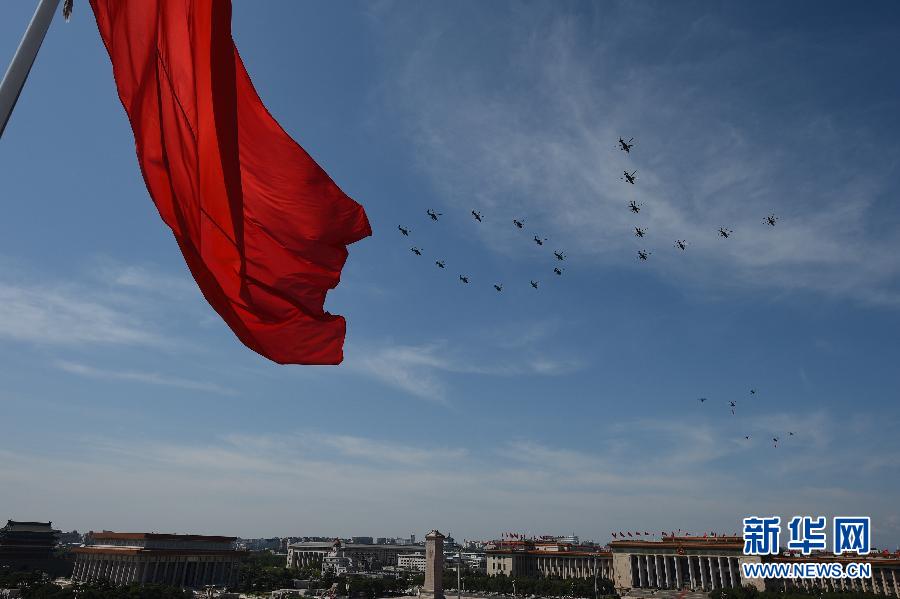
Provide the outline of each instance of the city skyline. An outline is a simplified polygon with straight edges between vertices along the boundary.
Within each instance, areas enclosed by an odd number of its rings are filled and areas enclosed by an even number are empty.
[[[447,529],[458,539],[507,530],[605,539],[611,530],[737,531],[746,515],[870,515],[875,546],[900,547],[899,363],[900,267],[897,79],[898,10],[887,2],[849,13],[840,2],[722,6],[575,2],[564,6],[506,2],[438,4],[248,2],[234,1],[234,38],[261,97],[276,118],[368,213],[375,235],[352,246],[339,288],[330,293],[325,308],[348,318],[345,364],[335,368],[277,367],[241,346],[203,300],[149,198],[134,157],[133,141],[88,4],[77,3],[71,23],[56,18],[0,145],[0,240],[0,419],[0,504],[12,520],[52,520],[67,529],[158,530],[270,537],[293,531],[345,535]],[[26,2],[4,7],[0,28],[0,62],[10,57],[35,6]],[[615,146],[620,135],[637,143],[627,155]],[[620,180],[622,169],[638,170],[635,186]]]

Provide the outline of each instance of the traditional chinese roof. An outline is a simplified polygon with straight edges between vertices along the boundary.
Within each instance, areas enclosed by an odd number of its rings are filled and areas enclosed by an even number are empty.
[[[215,536],[184,534],[154,533],[127,533],[106,531],[88,533],[95,541],[104,540],[151,540],[174,541],[197,541],[215,543],[231,543],[236,541],[237,537],[223,536]]]
[[[6,526],[0,529],[0,533],[12,532],[17,533],[47,533],[49,534],[58,533],[59,531],[52,528],[52,522],[33,522],[8,520]]]

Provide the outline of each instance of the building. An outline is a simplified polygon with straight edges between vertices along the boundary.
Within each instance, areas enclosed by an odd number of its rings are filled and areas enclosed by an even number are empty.
[[[53,576],[67,576],[71,571],[71,560],[57,555],[58,540],[60,532],[52,527],[52,522],[29,522],[8,520],[7,524],[0,529],[0,565],[16,569],[41,570]]]
[[[57,545],[60,531],[52,528],[52,522],[21,522],[8,520],[7,524],[0,530],[0,562],[33,561],[45,560],[51,558]]]
[[[739,537],[679,537],[669,536],[657,541],[645,540],[620,540],[609,543],[613,558],[614,585],[621,592],[637,589],[684,589],[709,591],[717,589],[740,588],[744,583],[741,578],[740,563],[744,561],[760,561],[759,556],[743,556],[743,539]],[[745,582],[763,590],[758,579]]]
[[[225,586],[234,586],[237,582],[240,564],[247,552],[234,550],[235,537],[147,533],[121,533],[104,531],[87,533],[85,546],[72,549],[76,557],[73,578],[80,581],[104,580],[113,584],[152,583],[183,587],[200,587],[208,585]]]
[[[852,556],[837,556],[825,553],[811,556],[775,556],[770,560],[776,562],[818,562],[841,563],[854,562],[872,564],[872,577],[867,579],[836,579],[830,578],[808,579],[769,579],[766,584],[766,589],[787,591],[794,589],[815,590],[840,592],[845,591],[868,592],[896,597],[900,597],[900,555],[872,555],[864,557]]]
[[[486,574],[491,575],[542,577],[581,578],[594,577],[595,573],[600,578],[612,579],[612,556],[610,552],[592,548],[555,542],[512,541],[500,543],[500,547],[486,550]]]
[[[669,536],[657,541],[643,540],[619,540],[610,543],[613,560],[613,583],[621,595],[639,596],[643,590],[649,595],[661,589],[704,591],[752,586],[760,590],[818,589],[825,591],[861,591],[900,597],[900,556],[836,556],[824,553],[810,556],[745,556],[743,552],[744,542],[742,537],[732,536],[706,538]],[[743,579],[740,563],[761,562],[859,562],[872,564],[872,577],[868,579]]]
[[[386,566],[398,566],[398,555],[409,553],[410,546],[387,544],[374,544],[344,543],[339,540],[333,540],[326,542],[307,542],[293,543],[288,546],[287,567],[304,567],[313,566],[321,568],[325,558],[334,548],[335,543],[340,543],[343,556],[352,559],[359,571],[368,571],[379,570]]]
[[[425,552],[417,552],[415,553],[406,553],[398,555],[398,568],[409,571],[424,572],[426,567]]]

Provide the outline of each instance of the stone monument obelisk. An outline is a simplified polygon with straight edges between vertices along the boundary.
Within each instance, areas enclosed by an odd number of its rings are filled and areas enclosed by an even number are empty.
[[[419,591],[421,599],[444,599],[443,588],[443,561],[444,557],[443,544],[445,536],[435,529],[426,535],[425,568],[425,579],[423,588]]]

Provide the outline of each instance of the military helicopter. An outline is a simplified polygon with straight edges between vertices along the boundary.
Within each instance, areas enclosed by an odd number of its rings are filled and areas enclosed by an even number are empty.
[[[778,217],[773,214],[771,214],[765,218],[764,221],[767,224],[774,227],[777,223]]]
[[[470,283],[469,282],[469,278],[468,277],[463,275],[459,275],[459,280],[466,284]]]
[[[686,249],[686,244],[685,240],[676,240],[674,247],[683,251]]]
[[[398,225],[398,228],[400,231],[404,236],[408,236],[409,234],[409,229],[407,228],[401,227],[403,226]]]
[[[748,435],[746,436],[745,437],[746,440],[750,440],[751,437]]]
[[[514,219],[512,221],[517,228],[522,229],[524,226],[524,220],[520,220]]]
[[[439,260],[434,263],[440,268],[443,269],[445,268],[445,261],[443,260]]]
[[[632,142],[634,138],[633,137],[628,140],[628,142],[624,141],[621,136],[618,141],[621,150],[627,152],[625,153],[630,153],[630,149],[635,145]]]
[[[502,290],[502,284],[494,284],[493,286],[497,292],[501,292]]]
[[[777,448],[779,439],[777,437],[773,437],[774,446]]]
[[[733,230],[730,230],[723,227],[719,228],[718,234],[722,237],[727,239],[732,233],[733,235]]]
[[[542,239],[535,235],[534,237],[534,241],[538,244],[536,245],[542,246],[543,244],[546,240],[546,238]]]
[[[636,170],[630,174],[626,171],[623,171],[624,175],[623,179],[625,180],[632,185],[635,184],[636,178],[635,173],[636,175]]]
[[[628,206],[631,211],[636,214],[639,213],[642,207],[642,203],[636,203],[636,202],[632,200],[629,204]]]
[[[554,251],[553,253],[557,260],[561,261],[565,260],[565,254],[562,252]]]
[[[757,389],[753,388],[750,389],[750,394],[753,395],[755,395],[757,393]]]
[[[472,210],[471,213],[475,219],[479,222],[482,222],[482,215],[479,211]]]
[[[554,269],[553,270],[556,275],[561,276],[564,269],[562,269],[558,267],[554,267]]]
[[[698,400],[701,404],[708,400],[706,399],[708,398],[702,397],[700,398],[698,398]]]
[[[422,250],[419,248],[414,246],[411,249],[412,252],[417,255],[420,256],[422,255]]]
[[[735,415],[736,402],[732,401],[729,402],[731,409],[732,416],[733,415]]]
[[[442,213],[437,213],[432,210],[433,209],[428,209],[426,212],[429,217],[434,221],[438,221],[438,217],[442,215]]]
[[[538,282],[531,280],[530,283],[533,288],[536,289],[538,288]]]
[[[635,227],[634,226],[635,234],[638,238],[639,237],[643,238],[645,236],[646,230],[645,228]]]
[[[645,250],[638,250],[638,256],[640,260],[646,261],[651,253],[652,252],[648,252]]]

